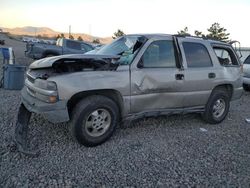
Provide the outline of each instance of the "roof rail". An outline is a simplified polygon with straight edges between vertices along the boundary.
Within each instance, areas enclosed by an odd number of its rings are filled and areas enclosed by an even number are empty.
[[[208,38],[204,36],[205,37],[193,36],[188,34],[184,35],[176,34],[172,36],[178,37],[189,38],[195,38],[200,39],[209,40],[209,38]]]

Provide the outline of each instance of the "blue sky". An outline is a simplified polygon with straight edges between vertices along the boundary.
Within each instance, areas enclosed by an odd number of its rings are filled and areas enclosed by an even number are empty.
[[[72,28],[72,32],[78,32],[90,34],[103,37],[112,35],[118,28],[122,29],[125,33],[174,33],[188,25],[191,34],[194,30],[199,30],[205,32],[208,27],[214,22],[218,22],[230,32],[232,39],[240,40],[243,46],[250,46],[250,25],[248,20],[250,17],[250,0],[185,0],[177,0],[173,1],[161,0],[70,0],[0,0],[0,26],[5,27],[38,26],[46,26],[58,31],[67,31],[70,24]]]

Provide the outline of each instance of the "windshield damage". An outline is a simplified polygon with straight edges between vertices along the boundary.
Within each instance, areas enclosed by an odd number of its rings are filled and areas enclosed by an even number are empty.
[[[88,71],[115,71],[119,65],[130,65],[136,55],[140,49],[146,41],[146,38],[142,36],[124,36],[117,39],[102,48],[94,53],[87,53],[83,55],[79,56],[75,55],[75,56],[70,55],[66,56],[59,56],[53,59],[50,58],[42,60],[40,60],[44,62],[34,62],[33,65],[31,64],[29,72],[34,72],[38,73],[39,71],[39,76],[36,76],[36,78],[46,79],[52,76],[64,73],[68,73]],[[45,63],[48,63],[48,65],[44,66]]]
[[[129,65],[127,64],[131,64],[132,61],[138,52],[139,50],[147,40],[146,37],[142,36],[124,36],[122,37],[117,39],[110,44],[105,46],[98,51],[97,50],[96,54],[105,55],[120,55],[120,58],[114,63]]]

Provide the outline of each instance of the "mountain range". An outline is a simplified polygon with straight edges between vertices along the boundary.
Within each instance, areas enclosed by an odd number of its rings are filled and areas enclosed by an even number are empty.
[[[38,36],[46,38],[50,38],[55,37],[60,34],[63,33],[66,38],[67,38],[69,34],[67,33],[55,31],[50,28],[46,27],[41,27],[25,26],[25,27],[7,28],[1,27],[2,31],[4,32],[8,32],[15,35],[30,36]],[[91,42],[95,39],[99,39],[101,43],[106,44],[111,42],[112,41],[112,37],[104,37],[106,38],[97,37],[82,33],[71,33],[76,40],[80,35],[84,41]]]

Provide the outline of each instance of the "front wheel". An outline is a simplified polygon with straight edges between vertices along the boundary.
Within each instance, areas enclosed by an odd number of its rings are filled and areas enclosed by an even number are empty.
[[[207,122],[212,124],[216,124],[221,122],[224,120],[228,113],[230,105],[230,98],[228,92],[227,92],[224,90],[218,90],[220,89],[213,91],[213,92],[210,97],[210,98],[207,103],[204,114],[203,115],[203,119]]]
[[[91,96],[84,99],[79,102],[74,109],[72,113],[72,121],[70,126],[70,130],[73,136],[79,143],[89,147],[96,146],[103,143],[111,137],[117,125],[119,118],[119,110],[115,102],[107,97],[95,95],[96,96]]]

